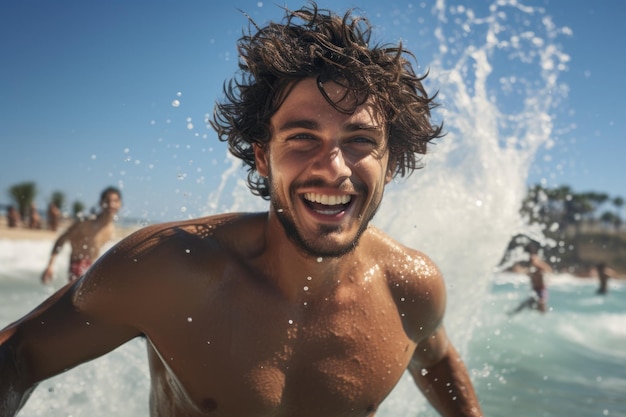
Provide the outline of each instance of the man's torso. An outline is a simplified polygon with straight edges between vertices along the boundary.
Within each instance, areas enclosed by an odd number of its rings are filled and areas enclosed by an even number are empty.
[[[152,380],[151,405],[153,417],[192,416],[371,416],[406,370],[417,343],[406,334],[404,312],[399,312],[399,293],[391,287],[383,252],[379,258],[353,256],[349,273],[337,277],[337,283],[313,294],[304,285],[297,299],[288,299],[270,283],[265,274],[239,255],[244,251],[224,249],[224,244],[217,244],[206,230],[201,232],[172,237],[154,236],[158,244],[139,243],[143,248],[136,254],[128,254],[128,262],[136,265],[142,275],[143,289],[124,289],[129,293],[144,291],[141,301],[130,298],[128,303],[133,323],[147,338]],[[299,271],[294,271],[294,279],[313,280],[317,277],[298,277]],[[254,235],[255,227],[249,227],[249,233]],[[130,269],[121,265],[120,270]],[[246,241],[255,239],[249,235]]]

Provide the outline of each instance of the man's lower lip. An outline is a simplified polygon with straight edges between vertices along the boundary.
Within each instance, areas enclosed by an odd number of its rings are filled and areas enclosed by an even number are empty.
[[[342,222],[346,218],[347,214],[346,209],[338,210],[324,210],[314,209],[308,208],[309,212],[312,215],[316,222],[324,223],[327,222],[331,223]]]
[[[342,210],[312,210],[316,213],[327,216],[336,216],[344,212],[343,208]]]

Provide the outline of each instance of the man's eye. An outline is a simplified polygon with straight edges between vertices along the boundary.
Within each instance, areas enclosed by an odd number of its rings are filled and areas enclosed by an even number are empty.
[[[312,136],[308,134],[296,134],[289,137],[288,140],[312,140],[314,139],[313,136]]]
[[[350,142],[355,144],[362,145],[377,146],[377,142],[371,138],[367,137],[355,137],[350,140]]]

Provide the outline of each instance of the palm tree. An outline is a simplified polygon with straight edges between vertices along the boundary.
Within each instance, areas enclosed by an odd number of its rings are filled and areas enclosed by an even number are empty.
[[[617,231],[620,229],[623,222],[620,213],[621,209],[624,204],[624,199],[621,197],[616,197],[612,200],[612,204],[615,206],[616,210],[615,226]]]
[[[36,196],[37,192],[36,186],[34,182],[25,182],[23,183],[15,184],[9,188],[8,192],[11,198],[17,206],[19,212],[22,219],[25,219],[28,214],[28,211]]]
[[[72,208],[73,214],[75,218],[80,218],[84,217],[84,212],[85,206],[82,202],[77,200],[73,204]]]
[[[51,201],[58,209],[62,210],[65,200],[65,196],[63,192],[59,191],[54,191],[56,192],[53,192],[51,197]]]

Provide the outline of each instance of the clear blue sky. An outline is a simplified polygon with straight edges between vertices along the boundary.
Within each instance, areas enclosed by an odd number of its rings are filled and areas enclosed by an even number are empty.
[[[38,187],[37,205],[43,209],[54,191],[63,191],[68,204],[78,199],[89,207],[95,204],[100,191],[109,184],[123,187],[126,216],[159,221],[201,214],[225,167],[225,148],[206,125],[205,118],[221,94],[222,83],[233,75],[237,61],[235,44],[247,22],[239,7],[260,23],[283,16],[275,2],[236,0],[228,2],[197,1],[59,0],[24,0],[0,2],[0,204],[10,203],[6,189],[19,182],[34,181]],[[625,58],[620,46],[626,39],[626,3],[619,0],[531,0],[520,4],[542,5],[556,25],[571,29],[572,35],[557,40],[570,59],[560,79],[570,88],[566,99],[560,106],[555,123],[554,148],[540,150],[531,169],[529,183],[546,180],[546,186],[569,185],[576,191],[598,191],[626,198],[626,169],[623,160],[626,153]],[[402,38],[425,68],[434,49],[434,35],[425,29],[432,19],[432,2],[323,0],[318,5],[342,11],[357,6],[365,11],[377,28],[376,39],[389,43]],[[483,10],[486,2],[477,0],[462,3]],[[290,0],[280,4],[295,9],[304,3]]]

